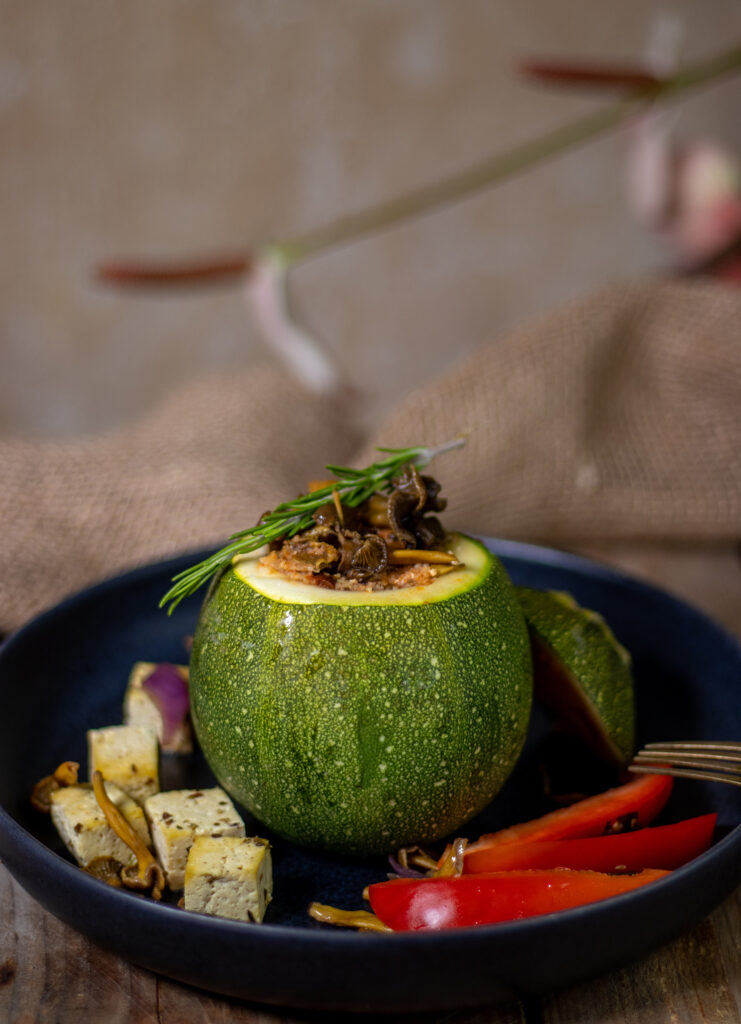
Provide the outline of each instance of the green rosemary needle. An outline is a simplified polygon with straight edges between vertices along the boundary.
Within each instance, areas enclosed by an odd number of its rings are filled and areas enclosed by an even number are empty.
[[[405,465],[412,464],[420,468],[426,466],[436,456],[465,444],[465,438],[458,438],[432,448],[421,446],[400,449],[378,448],[386,457],[363,469],[331,465],[325,466],[338,479],[318,489],[281,504],[264,516],[258,524],[232,535],[226,545],[201,562],[179,573],[172,578],[173,585],[160,601],[159,607],[168,606],[168,615],[185,598],[191,595],[233,560],[235,556],[246,554],[282,537],[291,537],[312,524],[314,511],[333,499],[336,492],[344,506],[353,507],[360,505],[378,491],[393,490],[393,480]]]

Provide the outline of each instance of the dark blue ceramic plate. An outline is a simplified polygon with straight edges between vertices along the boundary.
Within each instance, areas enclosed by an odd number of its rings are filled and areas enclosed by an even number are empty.
[[[0,855],[13,875],[43,906],[97,943],[142,966],[196,986],[258,1002],[328,1010],[411,1010],[451,1008],[495,1002],[518,992],[541,992],[620,966],[671,939],[710,912],[741,880],[741,788],[679,780],[664,816],[665,821],[716,810],[719,816],[718,841],[705,855],[653,885],[596,905],[519,922],[437,934],[364,935],[315,925],[304,912],[311,899],[347,907],[360,907],[362,886],[386,876],[383,860],[354,861],[308,853],[274,838],[275,896],[264,926],[246,925],[188,913],[99,883],[71,864],[48,822],[29,808],[28,795],[33,783],[64,759],[85,760],[85,730],[121,721],[121,699],[132,662],[139,660],[184,661],[184,638],[193,631],[199,600],[183,603],[169,619],[156,605],[173,574],[194,561],[190,555],[105,582],[68,600],[19,631],[0,650]],[[603,613],[634,658],[638,693],[638,740],[741,738],[741,647],[708,618],[669,595],[575,556],[513,543],[493,542],[516,583],[570,591],[580,602]],[[465,830],[471,836],[545,812],[541,766],[553,756],[548,723],[536,712],[525,751],[516,772],[494,804]],[[196,755],[184,761],[165,759],[163,786],[206,785],[212,776]],[[576,777],[599,790],[612,782],[582,763]],[[248,820],[248,828],[265,835],[263,827]]]

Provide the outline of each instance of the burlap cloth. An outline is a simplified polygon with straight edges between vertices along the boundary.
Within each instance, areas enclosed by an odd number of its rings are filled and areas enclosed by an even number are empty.
[[[265,368],[253,373],[210,376],[178,389],[157,408],[135,424],[107,436],[58,442],[43,440],[0,440],[0,524],[0,631],[8,631],[62,596],[122,569],[178,552],[221,542],[229,535],[254,523],[263,512],[305,486],[307,478],[325,475],[324,464],[349,457],[357,441],[338,407],[307,394],[280,373]]]
[[[105,437],[64,441],[1,439],[0,630],[8,631],[65,594],[116,571],[174,552],[216,542],[254,522],[266,508],[301,491],[328,461],[368,462],[376,445],[436,444],[464,432],[469,438],[464,450],[440,457],[434,468],[450,501],[445,523],[473,532],[579,546],[579,542],[622,538],[727,539],[741,536],[741,290],[714,283],[683,281],[615,286],[491,342],[449,373],[404,399],[372,438],[359,445],[351,412],[323,398],[306,394],[276,371],[264,370],[204,379],[184,386],[139,422]]]

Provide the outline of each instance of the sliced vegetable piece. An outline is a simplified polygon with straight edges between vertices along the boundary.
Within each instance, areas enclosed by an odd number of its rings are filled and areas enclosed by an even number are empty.
[[[464,874],[476,874],[518,869],[551,869],[555,868],[584,869],[603,872],[637,872],[647,868],[675,869],[702,853],[710,846],[717,818],[717,814],[709,814],[668,825],[619,834],[584,838],[573,838],[484,846],[464,854]]]
[[[180,667],[167,663],[157,663],[142,682],[142,687],[152,700],[162,716],[162,732],[161,741],[163,748],[169,748],[187,726],[186,724],[189,713],[189,700],[188,683]]]
[[[532,646],[535,694],[553,715],[564,732],[579,737],[595,754],[612,763],[624,766],[633,755],[635,730],[634,697],[630,654],[618,641],[605,621],[597,612],[580,606],[569,594],[518,587],[517,594],[528,625]]]
[[[632,780],[623,785],[549,813],[543,816],[482,837],[467,847],[466,857],[476,850],[495,845],[602,835],[612,822],[629,814],[637,814],[640,827],[647,825],[660,813],[667,801],[672,790],[673,778],[665,775],[645,775]]]
[[[611,875],[598,872],[558,869],[552,870],[512,871],[478,875],[465,875],[459,878],[397,879],[370,885],[369,898],[374,914],[394,931],[438,930],[504,922],[564,910],[605,899],[637,888],[666,876],[670,872],[648,869],[634,875]]]

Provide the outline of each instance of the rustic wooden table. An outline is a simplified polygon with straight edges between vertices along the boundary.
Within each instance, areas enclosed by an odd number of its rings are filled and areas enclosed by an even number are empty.
[[[124,1024],[244,1022],[248,1024],[325,1024],[346,1020],[349,1015],[285,1011],[251,1005],[206,994],[149,973],[104,952],[46,912],[18,886],[0,864],[0,1020],[20,1024]],[[473,1010],[412,1015],[402,1018],[410,1024],[624,1024],[741,1024],[741,893],[740,889],[708,918],[675,942],[630,967],[547,996]],[[736,548],[729,545],[686,548],[621,544],[591,549],[590,553],[672,590],[707,611],[741,636],[741,565]],[[358,1018],[369,1022],[399,1019],[393,1016]]]

